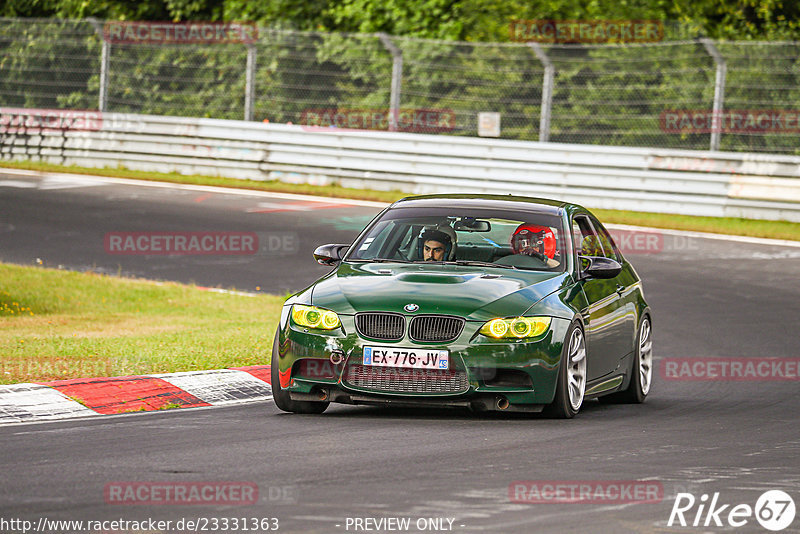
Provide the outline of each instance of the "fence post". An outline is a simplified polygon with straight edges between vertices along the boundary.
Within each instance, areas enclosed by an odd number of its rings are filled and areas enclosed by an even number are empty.
[[[244,121],[252,121],[254,114],[255,84],[256,58],[256,47],[251,43],[247,43],[246,81],[245,86],[245,94],[244,117]]]
[[[393,43],[388,35],[384,33],[378,33],[377,35],[386,49],[391,53],[393,61],[392,68],[392,74],[390,98],[390,106],[389,131],[396,131],[398,123],[400,106],[400,97],[402,78],[403,62],[402,51]]]
[[[712,114],[712,123],[710,143],[710,151],[719,151],[722,126],[721,122],[727,69],[725,60],[710,38],[701,38],[700,41],[704,46],[706,50],[713,59],[716,65],[716,72],[714,98]]]
[[[92,17],[86,18],[92,25],[102,44],[101,53],[100,74],[100,78],[98,102],[98,108],[100,112],[107,112],[108,77],[110,61],[111,43],[105,39],[102,26],[98,20]]]
[[[553,64],[539,43],[531,42],[529,44],[544,67],[541,107],[540,115],[539,142],[549,142],[552,103],[552,99],[554,80],[554,68]]]

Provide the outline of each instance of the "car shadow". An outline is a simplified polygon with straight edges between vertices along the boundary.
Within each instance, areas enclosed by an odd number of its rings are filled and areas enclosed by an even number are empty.
[[[539,412],[472,411],[468,408],[452,407],[404,407],[332,404],[322,416],[327,419],[334,418],[361,419],[380,419],[449,420],[482,421],[553,420],[548,414]],[[586,416],[603,416],[607,415],[617,417],[621,413],[630,414],[631,405],[601,403],[596,400],[590,400],[585,403],[577,417]],[[646,406],[646,404],[636,406]]]

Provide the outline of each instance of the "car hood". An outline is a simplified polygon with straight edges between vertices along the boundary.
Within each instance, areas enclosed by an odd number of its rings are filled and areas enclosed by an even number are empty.
[[[558,273],[438,264],[362,263],[344,263],[312,287],[312,304],[344,314],[368,311],[380,311],[408,313],[403,307],[409,304],[418,306],[417,314],[429,313],[455,315],[471,320],[484,321],[500,316],[521,315],[537,301],[562,287],[571,278],[565,273]]]

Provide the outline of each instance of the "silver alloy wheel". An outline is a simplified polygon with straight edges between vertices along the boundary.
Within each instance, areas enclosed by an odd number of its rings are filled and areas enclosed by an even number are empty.
[[[651,331],[651,327],[649,317],[645,317],[640,330],[639,347],[639,370],[641,389],[642,394],[646,395],[649,391],[651,385],[653,368],[652,367],[653,361]]]
[[[582,404],[584,396],[586,383],[586,354],[584,336],[581,328],[575,328],[572,333],[570,340],[567,364],[567,382],[570,405],[573,410],[577,412],[580,408]]]

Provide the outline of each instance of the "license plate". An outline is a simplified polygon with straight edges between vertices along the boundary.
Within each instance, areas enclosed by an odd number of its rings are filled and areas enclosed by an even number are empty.
[[[433,350],[385,347],[365,347],[363,353],[363,365],[406,368],[447,370],[449,367],[449,352],[446,350]]]

